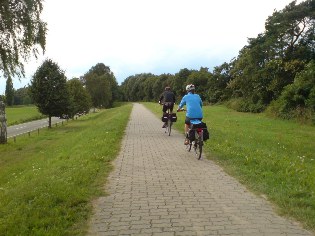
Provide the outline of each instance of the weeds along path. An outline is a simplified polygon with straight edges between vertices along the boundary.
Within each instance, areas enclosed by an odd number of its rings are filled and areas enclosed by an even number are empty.
[[[233,178],[229,176],[219,167],[211,161],[204,159],[198,162],[193,153],[187,152],[183,144],[184,139],[183,134],[175,131],[169,136],[163,132],[161,121],[141,104],[134,105],[123,142],[121,151],[114,163],[114,170],[110,175],[107,183],[104,187],[109,194],[96,200],[94,204],[94,214],[90,222],[88,235],[312,235],[312,233],[302,229],[299,224],[281,217],[276,214],[272,206],[265,200],[253,194]]]

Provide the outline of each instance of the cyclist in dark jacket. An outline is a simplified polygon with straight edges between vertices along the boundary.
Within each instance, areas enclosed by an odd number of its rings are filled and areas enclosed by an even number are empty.
[[[175,96],[173,92],[172,92],[170,87],[168,85],[166,88],[165,86],[165,90],[161,95],[159,100],[159,104],[163,104],[163,109],[162,107],[163,114],[166,113],[166,112],[169,107],[171,114],[173,111],[175,100]],[[166,124],[165,124],[161,127],[164,128],[165,128]]]

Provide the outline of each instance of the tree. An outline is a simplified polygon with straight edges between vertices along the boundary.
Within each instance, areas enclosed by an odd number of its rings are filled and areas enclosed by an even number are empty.
[[[20,88],[14,91],[14,105],[23,105],[32,104],[32,100],[29,93],[29,88],[27,87],[22,87],[24,88]]]
[[[231,63],[223,63],[223,64],[214,68],[213,72],[213,76],[208,80],[207,87],[208,88],[207,95],[208,101],[211,103],[216,103],[221,101],[228,100],[231,96],[231,90],[227,88],[228,84],[232,78],[231,77],[230,73]]]
[[[7,79],[6,84],[5,94],[6,98],[6,103],[8,106],[12,106],[14,103],[14,92],[13,83],[11,78],[10,75]]]
[[[181,97],[185,95],[186,91],[185,86],[186,88],[187,83],[185,82],[187,81],[189,76],[193,71],[186,68],[183,69],[182,69],[177,73],[175,74],[174,83],[173,89],[176,94]]]
[[[70,118],[73,118],[75,114],[80,113],[84,113],[88,112],[91,106],[91,98],[89,94],[83,86],[81,82],[77,78],[73,78],[67,82],[70,95],[70,103],[69,110],[68,115],[69,113]]]
[[[86,80],[86,88],[90,95],[92,100],[92,103],[94,107],[105,108],[109,108],[111,104],[112,100],[112,94],[110,88],[110,82],[106,79],[106,75],[101,75],[99,76],[95,74],[90,74],[87,76],[85,76]]]
[[[99,63],[94,66],[83,76],[82,80],[85,85],[87,90],[90,94],[94,106],[99,107],[112,107],[113,101],[119,98],[120,96],[116,79],[108,66],[106,66],[102,63]]]
[[[188,84],[194,84],[196,88],[196,92],[201,96],[202,100],[205,100],[207,96],[207,84],[211,77],[212,77],[212,72],[211,74],[208,70],[208,68],[205,68],[201,67],[199,71],[193,71],[189,76],[186,82]]]
[[[26,1],[22,0],[1,0],[0,15],[1,22],[0,31],[0,69],[6,77],[17,75],[24,75],[24,69],[23,62],[28,60],[31,54],[37,57],[40,46],[45,52],[46,36],[46,23],[39,18],[43,8],[42,0],[30,0]]]
[[[302,72],[299,73],[295,78],[294,83],[286,86],[283,91],[280,97],[270,105],[269,109],[278,116],[284,118],[299,118],[303,117],[314,121],[315,115],[315,61],[311,61]]]
[[[49,59],[46,59],[43,63],[37,70],[34,75],[31,81],[30,90],[31,97],[41,113],[49,116],[49,127],[51,127],[51,116],[60,116],[68,113],[70,103],[69,97],[69,93],[67,85],[67,81],[64,72],[59,67],[56,63]]]
[[[267,20],[265,24],[266,31],[256,38],[252,38],[248,40],[249,45],[245,46],[241,51],[237,59],[233,62],[233,66],[230,72],[233,79],[229,83],[228,88],[232,90],[235,97],[240,97],[241,111],[259,112],[263,111],[270,102],[278,98],[281,94],[285,86],[292,84],[296,75],[303,70],[309,61],[315,58],[315,54],[314,50],[315,46],[315,30],[314,11],[315,9],[314,0],[308,0],[297,5],[295,0],[292,2],[281,11],[275,11]]]

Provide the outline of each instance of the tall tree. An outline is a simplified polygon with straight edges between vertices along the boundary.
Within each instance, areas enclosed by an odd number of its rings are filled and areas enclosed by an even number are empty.
[[[104,65],[103,63],[98,63],[89,70],[82,78],[83,83],[85,84],[88,92],[90,93],[94,106],[110,107],[113,105],[113,101],[119,98],[120,96],[116,79],[114,75],[111,71],[109,67]],[[99,82],[99,87],[97,86]]]
[[[51,127],[51,116],[60,116],[68,113],[69,105],[70,102],[69,97],[69,91],[67,85],[67,81],[64,72],[59,68],[58,64],[47,58],[43,63],[37,70],[34,75],[31,81],[30,89],[30,93],[35,104],[38,108],[41,113],[49,116],[49,127]]]
[[[70,96],[70,105],[68,114],[72,119],[76,113],[84,113],[88,112],[91,106],[91,98],[89,94],[83,86],[79,79],[73,78],[67,82],[69,90]]]
[[[0,15],[1,24],[0,29],[0,69],[6,77],[17,75],[19,76],[24,75],[24,69],[23,62],[28,60],[31,55],[38,56],[40,46],[45,52],[46,36],[46,23],[39,18],[43,8],[42,0],[1,0]]]
[[[6,103],[8,106],[12,106],[14,103],[14,92],[13,83],[11,78],[10,75],[7,79],[6,84],[5,95],[6,99]]]
[[[216,103],[221,101],[228,100],[231,96],[231,90],[227,88],[228,84],[232,78],[231,77],[230,73],[231,63],[223,63],[222,65],[215,67],[214,66],[213,75],[208,81],[207,86],[208,90],[207,91],[207,98],[210,103]]]
[[[104,108],[108,108],[111,106],[112,102],[112,94],[110,88],[110,82],[106,79],[106,75],[101,75],[99,76],[95,74],[90,74],[86,76],[85,75],[86,81],[86,88],[89,93],[91,97],[93,106],[95,107]]]

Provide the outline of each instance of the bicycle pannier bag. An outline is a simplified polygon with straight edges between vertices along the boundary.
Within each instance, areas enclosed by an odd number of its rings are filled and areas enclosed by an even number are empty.
[[[208,130],[207,129],[203,129],[203,139],[204,141],[208,140],[210,135]]]
[[[192,128],[194,129],[201,128],[203,129],[203,141],[205,141],[209,139],[210,135],[208,130],[207,127],[206,123],[202,122],[198,124],[193,124]]]
[[[190,128],[188,135],[188,137],[191,142],[195,140],[195,130],[191,129]]]
[[[177,117],[176,113],[172,113],[171,116],[171,120],[172,122],[176,122],[177,121]]]
[[[168,120],[168,114],[166,113],[164,113],[161,119],[163,122],[167,122]]]

